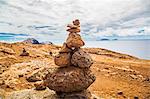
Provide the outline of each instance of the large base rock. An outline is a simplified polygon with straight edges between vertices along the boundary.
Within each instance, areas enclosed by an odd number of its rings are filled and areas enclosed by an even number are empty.
[[[90,91],[86,90],[84,91],[79,92],[65,93],[57,93],[57,95],[58,99],[91,99],[92,95],[91,95]]]
[[[79,50],[75,52],[72,56],[71,63],[76,66],[83,68],[89,68],[93,63],[93,61],[90,55],[81,49],[79,49]]]
[[[67,68],[61,68],[52,73],[47,74],[44,81],[46,86],[53,90],[57,92],[73,92],[82,91],[88,88],[95,80],[96,79],[94,75],[90,73],[92,72],[91,71],[87,69],[82,69],[75,67],[71,66]]]
[[[56,56],[55,56],[54,60],[55,64],[61,67],[65,67],[70,65],[71,63],[71,54],[69,53],[60,53]]]
[[[80,35],[76,33],[70,33],[68,38],[67,39],[66,43],[69,48],[79,48],[85,45],[85,44],[82,39]]]

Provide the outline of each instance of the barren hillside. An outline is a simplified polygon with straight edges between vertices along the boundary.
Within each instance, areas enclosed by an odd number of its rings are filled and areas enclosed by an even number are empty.
[[[28,97],[32,96],[32,99],[34,99],[32,95],[35,95],[35,97],[39,97],[48,96],[48,95],[53,93],[54,92],[48,89],[42,91],[38,91],[34,90],[34,84],[42,81],[42,78],[49,72],[53,71],[53,69],[58,68],[54,63],[53,61],[53,57],[57,54],[61,47],[59,46],[44,44],[37,44],[15,43],[11,43],[13,44],[5,43],[0,43],[0,99],[3,97],[7,98],[11,97],[15,97],[17,96],[13,96],[17,94],[19,98],[20,93],[21,94],[26,96],[28,92],[31,95]],[[150,60],[143,60],[132,56],[119,53],[104,49],[98,48],[84,48],[85,51],[89,52],[92,57],[94,61],[94,63],[91,69],[93,71],[97,78],[96,80],[89,89],[92,93],[93,94],[101,98],[108,99],[112,98],[119,99],[125,98],[136,99],[150,99]],[[22,51],[24,47],[28,53],[29,51],[29,56],[21,56],[19,55],[23,52]],[[39,94],[42,96],[37,96],[37,94]],[[29,79],[34,81],[30,82]]]

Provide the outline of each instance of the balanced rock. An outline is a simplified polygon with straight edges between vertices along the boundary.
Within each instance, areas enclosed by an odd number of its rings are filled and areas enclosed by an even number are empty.
[[[67,53],[72,52],[72,49],[68,48],[67,44],[65,43],[64,43],[60,51],[58,52],[61,53]]]
[[[67,27],[69,27],[71,29],[79,29],[80,26],[72,25],[73,24],[68,24]]]
[[[72,26],[72,24],[69,24],[66,26],[70,28],[66,30],[71,33],[76,33],[80,32],[80,25],[79,20],[74,20],[76,21],[72,21],[74,22]]]
[[[93,63],[93,61],[90,55],[86,52],[81,49],[79,49],[79,50],[75,52],[72,56],[71,63],[76,66],[83,68],[89,68]]]
[[[57,92],[67,93],[72,92],[79,92],[85,90],[95,81],[95,77],[91,72],[90,70],[86,69],[81,69],[76,67],[70,66],[71,67],[63,68],[58,68],[55,72],[47,74],[45,78],[44,83],[47,87]]]
[[[69,53],[60,53],[54,57],[54,60],[55,64],[61,67],[65,67],[70,65],[71,63],[71,54]]]
[[[80,29],[76,28],[78,29],[67,29],[68,32],[72,33],[76,33],[80,32]]]
[[[73,21],[73,24],[77,26],[81,25],[80,24],[80,21],[77,19]]]
[[[78,32],[80,32],[80,23],[78,19],[77,19],[73,21],[73,24],[69,24],[67,27],[68,27],[67,31],[70,32],[68,37],[66,41],[63,45],[57,56],[55,56],[54,60],[55,64],[61,67],[62,68],[58,68],[53,71],[48,73],[44,78],[44,84],[43,84],[40,86],[37,84],[36,88],[42,90],[45,88],[41,86],[43,85],[46,86],[50,89],[55,91],[57,93],[58,97],[58,99],[91,99],[91,95],[92,94],[88,93],[87,89],[96,79],[96,78],[89,68],[93,63],[93,61],[89,54],[85,52],[81,49],[80,48],[85,45],[85,44]]]
[[[67,39],[66,43],[69,48],[79,48],[85,45],[85,44],[82,39],[80,35],[76,33],[70,33],[68,38]]]

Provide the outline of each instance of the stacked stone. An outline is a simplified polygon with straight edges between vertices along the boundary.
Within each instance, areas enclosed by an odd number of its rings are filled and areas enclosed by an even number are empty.
[[[89,54],[81,49],[81,47],[85,45],[85,44],[80,35],[79,36],[80,28],[80,23],[78,19],[77,18],[74,22],[73,20],[73,24],[70,24],[66,27],[68,27],[67,31],[69,32],[69,35],[65,43],[64,43],[62,48],[57,56],[55,56],[54,60],[55,64],[61,67],[62,68],[58,68],[55,72],[47,74],[44,82],[46,86],[55,91],[58,93],[66,93],[66,95],[65,97],[73,98],[75,97],[71,97],[72,95],[68,93],[77,93],[79,97],[79,93],[85,93],[86,89],[94,82],[96,78],[95,77],[89,69],[93,63],[93,61]],[[89,96],[85,95],[83,95],[83,98],[89,98]]]
[[[25,49],[24,47],[23,50],[21,54],[19,55],[22,56],[29,56],[29,54]]]

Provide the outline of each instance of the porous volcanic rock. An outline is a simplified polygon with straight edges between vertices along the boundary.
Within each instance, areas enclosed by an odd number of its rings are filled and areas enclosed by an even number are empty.
[[[87,89],[96,79],[96,78],[89,68],[93,63],[93,61],[89,54],[85,52],[80,48],[85,45],[85,44],[78,32],[80,32],[80,23],[78,19],[77,19],[73,21],[73,24],[70,24],[66,27],[68,27],[67,31],[70,32],[68,37],[66,41],[63,45],[63,46],[59,52],[59,54],[53,58],[56,65],[60,66],[54,71],[47,74],[44,79],[44,86],[46,86],[50,89],[55,91],[57,94],[59,99],[91,99],[91,94],[88,94]],[[40,89],[44,87],[39,86],[39,90]]]
[[[76,28],[78,29],[67,29],[68,32],[72,33],[76,33],[80,32],[80,29]]]
[[[68,24],[67,27],[71,29],[79,29],[80,26],[72,25],[73,24]]]
[[[76,33],[70,33],[67,39],[66,43],[69,48],[79,48],[85,45],[85,44],[80,35]]]
[[[79,26],[80,25],[80,21],[77,19],[73,21],[73,25]]]
[[[72,56],[71,63],[76,66],[83,68],[89,68],[93,63],[93,61],[90,55],[86,52],[81,49],[79,49],[79,50],[75,52]]]
[[[72,92],[77,92],[85,90],[94,82],[96,78],[95,77],[91,72],[89,69],[81,69],[76,67],[70,66],[71,67],[63,68],[59,68],[55,71],[52,73],[47,74],[45,78],[44,83],[47,87],[57,92],[61,92],[65,93]]]
[[[67,53],[72,52],[72,49],[68,48],[66,44],[67,43],[64,43],[60,51],[58,52],[61,53]]]
[[[60,53],[54,57],[54,60],[55,64],[61,67],[65,67],[70,65],[71,63],[71,54],[69,53]]]
[[[80,26],[72,25],[73,24],[69,24],[66,26],[70,29],[65,30],[71,33],[76,33],[80,32]]]

